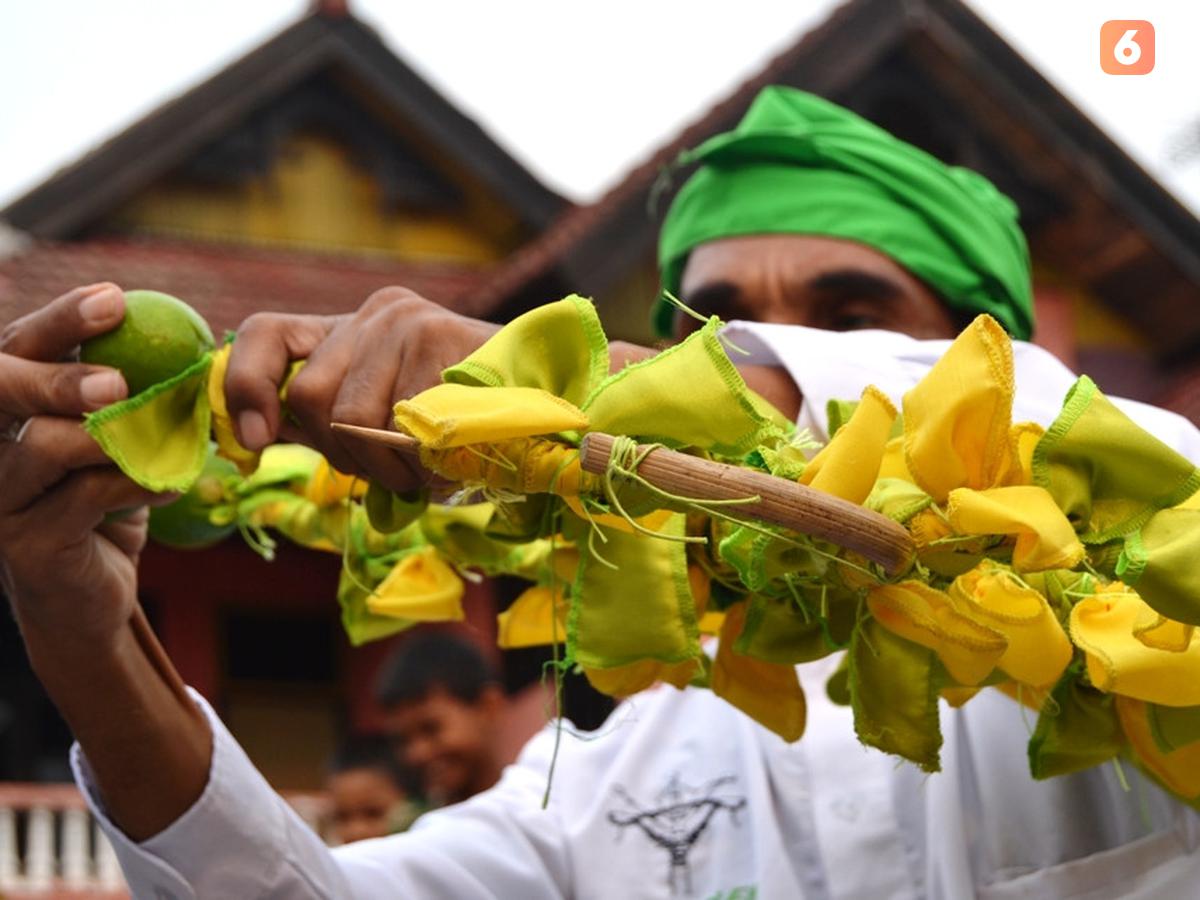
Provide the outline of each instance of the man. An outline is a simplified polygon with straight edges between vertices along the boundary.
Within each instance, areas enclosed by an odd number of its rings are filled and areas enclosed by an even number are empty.
[[[424,631],[406,638],[385,665],[377,690],[377,700],[384,710],[388,730],[395,740],[400,759],[419,779],[424,796],[434,807],[462,801],[496,784],[503,768],[496,739],[506,703],[502,687],[481,651],[467,638],[441,631]]]
[[[206,705],[185,690],[155,644],[138,639],[134,565],[142,537],[137,518],[105,523],[104,511],[157,500],[118,476],[69,418],[121,392],[103,371],[44,363],[120,320],[120,295],[106,286],[61,299],[7,331],[0,356],[0,430],[31,416],[21,440],[0,445],[0,545],[7,584],[34,666],[78,737],[77,775],[115,844],[137,896],[156,897],[795,897],[1031,897],[1185,896],[1200,875],[1197,816],[1131,772],[1129,793],[1107,767],[1039,783],[1027,774],[1022,711],[1002,694],[984,693],[961,711],[943,710],[943,772],[931,777],[856,743],[848,711],[827,701],[823,686],[836,658],[799,668],[810,706],[804,739],[789,745],[705,691],[658,688],[630,700],[598,738],[562,741],[547,809],[542,808],[554,745],[552,730],[535,737],[493,790],[422,819],[410,833],[328,852],[271,791]],[[1028,260],[1012,206],[979,177],[946,167],[831,104],[787,89],[768,89],[736,130],[697,151],[701,169],[675,201],[660,242],[665,284],[701,308],[761,320],[731,326],[733,341],[753,354],[740,370],[754,389],[822,435],[826,399],[855,397],[871,381],[897,396],[918,380],[943,350],[947,339],[963,316],[991,311],[1019,338],[1031,327]],[[241,331],[225,384],[244,444],[257,448],[280,436],[312,442],[340,469],[364,472],[402,490],[421,477],[406,458],[330,433],[330,420],[384,426],[393,397],[420,391],[484,340],[494,327],[455,316],[404,291],[386,291],[346,318],[254,316]],[[1018,344],[1016,418],[1049,423],[1073,377],[1041,350]],[[1131,404],[1127,408],[1147,429],[1199,459],[1196,429],[1163,412]],[[277,391],[291,358],[310,359],[287,396],[299,427],[281,421]],[[625,345],[614,352],[616,366],[651,352]],[[894,329],[841,334],[804,327]]]

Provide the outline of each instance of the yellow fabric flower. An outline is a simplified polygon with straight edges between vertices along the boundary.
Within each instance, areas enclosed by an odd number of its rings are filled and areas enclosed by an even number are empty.
[[[1148,647],[1175,652],[1185,651],[1191,644],[1195,626],[1168,619],[1148,606],[1139,611],[1132,628],[1134,636]]]
[[[878,475],[879,479],[888,478],[899,479],[916,485],[916,480],[908,469],[905,457],[905,437],[901,435],[889,439],[885,446],[883,455],[880,462]]]
[[[1185,799],[1194,801],[1200,797],[1200,742],[1193,743],[1170,752],[1162,751],[1154,739],[1148,720],[1146,704],[1141,701],[1117,695],[1115,706],[1123,730],[1139,760],[1153,776],[1157,778],[1169,789]]]
[[[1026,422],[1014,425],[1010,430],[1011,452],[1008,461],[1008,468],[1001,475],[999,481],[1000,485],[1024,485],[1033,484],[1033,459],[1035,450],[1046,430],[1036,423]]]
[[[1117,581],[1098,589],[1094,595],[1083,599],[1072,609],[1070,620],[1071,636],[1075,644],[1085,651],[1088,675],[1094,686],[1101,690],[1168,706],[1200,706],[1200,642],[1193,636],[1184,650],[1176,652],[1149,646],[1134,633],[1135,624],[1148,621],[1152,611],[1137,594]]]
[[[711,598],[711,578],[708,573],[698,566],[692,565],[688,567],[688,579],[698,620],[697,629],[701,634],[714,636],[720,634],[725,618],[725,612],[715,609],[709,609],[709,602]]]
[[[946,514],[951,527],[962,535],[1012,535],[1016,537],[1012,560],[1014,569],[1020,573],[1059,568],[1072,568],[1082,561],[1085,551],[1069,521],[1045,489],[1030,485],[1003,487],[977,491],[965,488],[956,489],[950,493]]]
[[[365,494],[369,483],[360,478],[342,473],[335,469],[322,457],[305,485],[304,496],[319,507],[323,508],[342,503],[349,499],[361,499]]]
[[[758,722],[788,741],[798,740],[804,732],[806,719],[806,702],[794,666],[768,663],[737,652],[734,646],[745,625],[747,602],[743,600],[726,610],[717,653],[712,669],[711,686],[713,692],[744,712]]]
[[[956,609],[947,594],[918,581],[906,581],[901,583],[876,586],[868,593],[867,602],[872,615],[880,624],[901,637],[934,651],[955,681],[964,686],[978,685],[991,673],[1007,648],[1007,642],[1002,634],[965,616]]]
[[[834,435],[830,442],[809,463],[800,479],[801,483],[857,504],[862,504],[870,494],[876,482],[891,429],[897,414],[890,400],[878,389],[872,386],[865,390],[851,417]]]
[[[603,668],[585,666],[581,667],[590,684],[599,691],[613,697],[627,697],[660,683],[666,683],[681,689],[687,686],[701,671],[701,663],[697,658],[675,663],[666,663],[651,659],[643,659],[631,663]]]
[[[423,446],[434,450],[477,444],[482,444],[588,428],[588,417],[571,403],[540,388],[510,386],[482,388],[444,382],[409,399],[398,402],[394,408],[395,423],[399,429],[417,438]]]
[[[1058,681],[1073,655],[1071,643],[1044,596],[1024,585],[993,563],[984,563],[954,580],[947,592],[956,609],[976,622],[1002,635],[1007,646],[996,665],[1015,680],[1037,688],[1048,688]]]
[[[224,383],[230,355],[232,351],[232,343],[227,343],[214,352],[207,382],[207,392],[210,409],[213,436],[217,443],[220,455],[234,462],[243,475],[250,475],[258,466],[260,454],[245,448],[237,440],[232,419],[229,413],[224,392]]]
[[[458,447],[439,450],[422,448],[420,456],[423,465],[444,478],[465,485],[485,485],[493,489],[518,493],[553,493],[559,496],[568,497],[599,491],[600,477],[581,470],[578,449],[558,442],[534,437],[513,439],[477,446]]]
[[[503,649],[512,649],[548,645],[565,641],[566,633],[567,604],[562,587],[554,589],[539,584],[524,591],[508,608],[497,615],[497,645]]]
[[[916,483],[938,502],[945,502],[951,490],[963,487],[981,490],[997,485],[1011,467],[1014,444],[1010,431],[1014,384],[1011,341],[1000,325],[988,316],[981,316],[965,329],[927,374],[903,399],[906,464]]]
[[[416,621],[456,621],[465,618],[461,603],[464,590],[463,582],[454,570],[442,560],[435,548],[426,546],[419,549],[400,560],[365,601],[370,613]]]

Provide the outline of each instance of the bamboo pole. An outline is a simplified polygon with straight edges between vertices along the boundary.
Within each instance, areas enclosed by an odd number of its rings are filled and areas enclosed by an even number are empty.
[[[729,500],[757,496],[759,500],[727,507],[730,514],[777,525],[822,539],[858,553],[881,566],[890,576],[903,571],[911,562],[914,551],[912,538],[902,526],[881,514],[809,487],[755,470],[709,461],[665,448],[651,449],[638,466],[638,474],[656,488],[675,495],[704,500]],[[603,473],[609,464],[614,437],[593,431],[584,437],[581,448],[581,465],[586,472]],[[648,449],[639,446],[639,454]]]
[[[906,570],[915,553],[911,536],[902,526],[883,515],[803,485],[754,470],[713,462],[665,448],[651,449],[638,466],[638,475],[663,492],[700,500],[733,500],[757,496],[759,500],[729,505],[728,510],[735,516],[777,525],[830,542],[850,550],[881,566],[889,576]],[[394,432],[334,422],[331,427],[336,431],[413,454],[421,447],[414,438]],[[614,437],[597,431],[585,435],[580,449],[583,470],[601,475],[608,468]]]

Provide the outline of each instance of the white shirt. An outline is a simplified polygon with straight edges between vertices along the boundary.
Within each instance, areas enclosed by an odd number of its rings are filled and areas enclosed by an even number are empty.
[[[494,788],[464,803],[426,815],[408,833],[329,850],[270,788],[204,701],[195,697],[213,727],[214,749],[208,785],[198,802],[162,833],[136,845],[107,819],[79,747],[71,752],[76,778],[114,847],[136,898],[380,898],[700,898],[706,900],[857,898],[1176,898],[1193,895],[1200,880],[1200,816],[1126,767],[1127,792],[1111,766],[1037,783],[1029,775],[1025,749],[1034,717],[998,692],[983,692],[959,710],[942,709],[942,772],[931,776],[856,742],[850,710],[830,703],[823,687],[837,660],[830,658],[798,668],[809,706],[803,739],[790,745],[705,690],[659,687],[630,699],[594,736],[563,735],[548,808],[541,808],[555,736],[552,725],[536,735]],[[726,333],[757,362],[785,364],[805,395],[799,422],[823,436],[826,400],[855,398],[873,382],[898,401],[945,349],[947,341],[924,342],[887,332],[832,333],[789,326],[733,323]],[[1052,421],[1074,376],[1047,353],[1017,343],[1017,420]],[[1200,459],[1200,433],[1177,415],[1122,400],[1121,407],[1143,426],[1193,459]]]

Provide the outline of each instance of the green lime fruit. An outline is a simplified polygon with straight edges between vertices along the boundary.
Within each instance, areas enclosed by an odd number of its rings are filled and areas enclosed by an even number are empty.
[[[124,319],[116,329],[85,341],[81,348],[81,361],[114,367],[123,373],[131,397],[178,374],[196,362],[215,346],[213,335],[206,321],[186,303],[170,295],[151,290],[131,290],[124,293],[126,307]]]
[[[149,536],[159,543],[171,547],[185,549],[199,549],[216,544],[236,530],[236,522],[217,524],[212,521],[212,513],[216,507],[226,502],[224,485],[239,474],[234,463],[215,454],[215,446],[210,445],[209,454],[201,473],[192,487],[177,500],[167,505],[151,508],[148,529]]]

